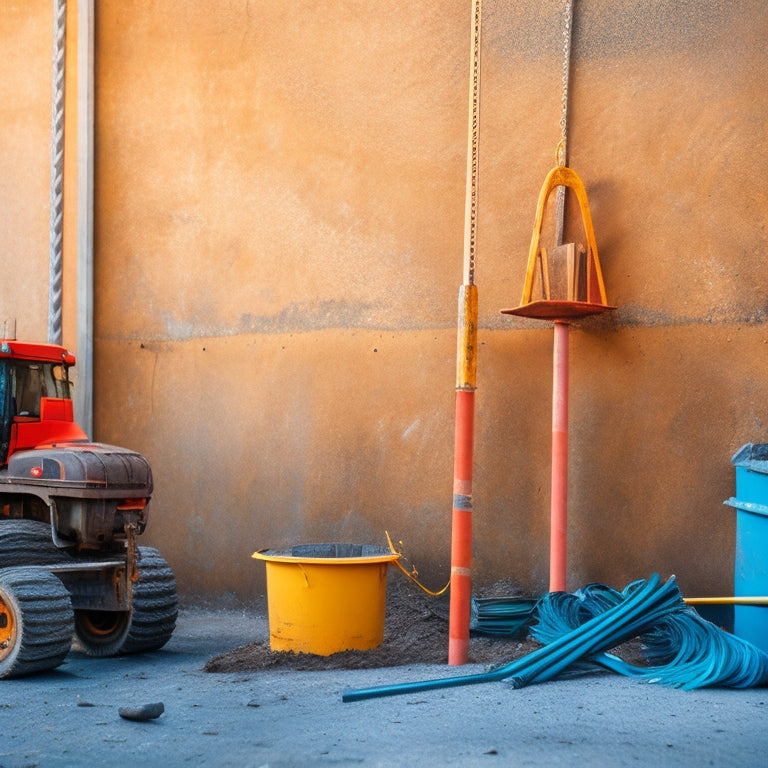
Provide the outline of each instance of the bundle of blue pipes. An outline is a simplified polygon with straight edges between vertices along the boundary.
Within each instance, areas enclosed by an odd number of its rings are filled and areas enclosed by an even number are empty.
[[[747,688],[768,685],[768,654],[745,640],[730,634],[704,619],[684,602],[674,577],[663,583],[655,573],[650,579],[633,581],[622,592],[597,583],[575,593],[551,592],[543,596],[536,605],[537,623],[531,628],[531,637],[544,645],[526,656],[484,673],[346,691],[341,695],[344,702],[496,681],[509,681],[517,688],[550,680],[570,669],[583,669],[585,662],[638,679],[688,690],[703,687]],[[631,665],[608,651],[637,636],[642,637],[649,666]]]

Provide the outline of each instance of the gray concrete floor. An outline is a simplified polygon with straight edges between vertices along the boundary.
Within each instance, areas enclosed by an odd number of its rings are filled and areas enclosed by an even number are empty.
[[[347,703],[341,701],[343,690],[468,674],[483,669],[425,665],[375,670],[306,672],[282,671],[212,675],[201,670],[207,659],[268,635],[268,624],[263,611],[189,609],[182,611],[176,633],[164,650],[144,656],[97,660],[73,651],[59,670],[32,678],[0,681],[0,768],[39,766],[270,766],[489,766],[755,766],[764,764],[768,750],[768,689],[679,691],[606,674],[559,680],[518,690],[505,683],[489,683]],[[122,720],[117,708],[163,701],[165,714],[147,723]]]

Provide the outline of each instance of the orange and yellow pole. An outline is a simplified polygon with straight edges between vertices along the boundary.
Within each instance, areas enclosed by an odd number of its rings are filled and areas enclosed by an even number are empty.
[[[473,0],[472,17],[472,43],[470,65],[468,140],[465,213],[463,283],[460,289],[458,334],[452,522],[451,572],[448,661],[449,665],[464,665],[468,659],[471,590],[472,538],[472,490],[474,435],[474,412],[476,383],[478,296],[474,280],[476,240],[480,81],[481,0]]]

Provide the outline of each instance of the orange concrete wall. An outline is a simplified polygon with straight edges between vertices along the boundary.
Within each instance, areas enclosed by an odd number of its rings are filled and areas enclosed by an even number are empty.
[[[0,61],[0,233],[3,266],[0,293],[0,321],[14,316],[19,326],[35,337],[45,339],[47,328],[46,310],[47,305],[50,157],[51,113],[51,59],[53,22],[50,3],[21,4],[4,1],[0,7],[0,40],[3,46]]]
[[[54,28],[53,0],[35,0],[28,2],[0,1],[0,164],[0,334],[6,319],[16,319],[18,337],[46,341],[49,279],[52,112]],[[65,80],[66,109],[65,114],[65,160],[64,195],[67,202],[63,220],[63,312],[73,319],[63,327],[65,343],[74,346],[76,337],[77,251],[76,209],[77,189],[77,79],[76,75],[77,3],[71,0],[67,8],[65,35],[68,63]]]
[[[340,539],[384,543],[384,530],[401,540],[425,582],[442,586],[449,570],[457,300],[462,274],[470,2],[307,2],[301,3],[99,0],[96,13],[95,356],[95,437],[142,450],[154,464],[156,489],[148,541],[164,550],[186,596],[246,600],[264,590],[263,565],[249,558],[255,548]],[[571,81],[569,161],[587,186],[607,292],[618,311],[574,325],[571,336],[569,587],[600,580],[619,586],[653,572],[676,575],[687,594],[731,593],[735,513],[721,502],[733,493],[732,453],[745,442],[766,442],[766,188],[757,174],[766,149],[766,13],[758,0],[735,4],[582,0],[576,4]],[[485,0],[484,7],[477,280],[480,311],[474,498],[474,579],[480,584],[507,577],[533,593],[547,588],[552,327],[499,314],[520,299],[536,199],[560,135],[563,2]],[[24,294],[22,314],[46,299],[39,283],[47,268],[45,228],[31,236],[7,210],[12,202],[24,216],[47,205],[47,159],[31,147],[47,140],[48,57],[36,70],[41,89],[26,140],[0,160],[14,181],[0,180],[0,220],[24,246],[38,282],[0,285],[2,309]],[[3,16],[0,39],[9,46],[24,32],[44,58],[48,39],[17,13],[13,25]],[[27,58],[4,56],[2,88]],[[22,119],[2,101],[0,127],[7,132]],[[34,179],[19,158],[34,158]]]

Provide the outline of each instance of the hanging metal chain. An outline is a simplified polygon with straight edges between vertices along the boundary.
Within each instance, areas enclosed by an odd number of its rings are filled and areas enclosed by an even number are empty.
[[[565,19],[563,33],[562,92],[562,109],[560,121],[560,140],[557,150],[557,159],[558,165],[563,166],[567,164],[567,130],[570,64],[572,37],[573,7],[573,0],[566,0],[565,11]]]
[[[54,0],[53,90],[52,105],[51,164],[50,197],[49,272],[48,329],[48,339],[49,343],[62,344],[62,256],[63,234],[63,178],[64,156],[64,111],[66,0]]]
[[[467,162],[467,180],[466,189],[464,243],[464,285],[474,285],[474,280],[476,249],[478,161],[480,99],[480,61],[482,0],[474,0],[473,7],[472,32],[473,30],[469,96],[469,120]]]
[[[568,112],[570,65],[572,40],[573,12],[573,5],[576,0],[566,0],[564,14],[565,18],[563,32],[562,96],[562,108],[560,122],[560,139],[556,151],[556,158],[559,166],[567,166]],[[564,229],[566,188],[561,186],[557,188],[555,214],[555,245],[562,245]]]

